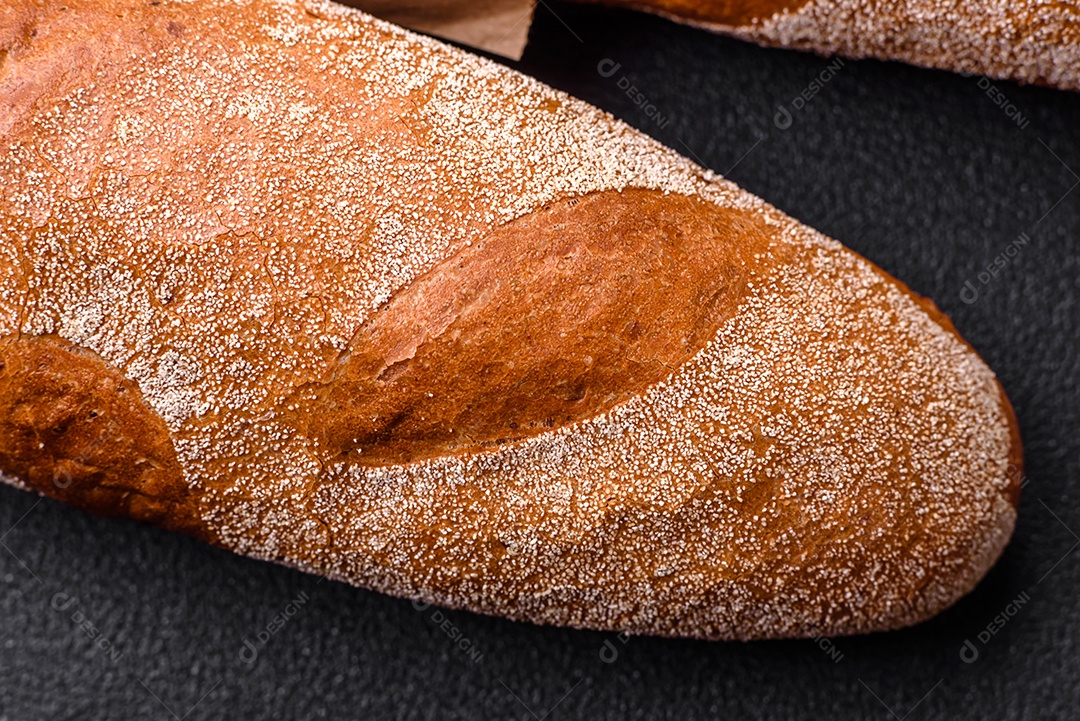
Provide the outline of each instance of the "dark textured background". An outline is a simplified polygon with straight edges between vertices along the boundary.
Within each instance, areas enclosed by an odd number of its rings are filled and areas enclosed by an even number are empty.
[[[133,523],[101,520],[15,490],[0,490],[0,638],[0,719],[469,718],[876,719],[1075,718],[1080,700],[1080,553],[1072,553],[1080,525],[1080,492],[1073,490],[1080,464],[1077,309],[1080,188],[1070,194],[1080,168],[1080,95],[996,83],[1028,121],[1021,129],[980,89],[979,80],[878,62],[847,62],[782,131],[772,119],[829,66],[829,60],[742,44],[646,16],[542,2],[522,70],[594,103],[731,178],[783,210],[856,249],[937,302],[998,373],[1017,409],[1026,443],[1029,480],[1014,541],[997,567],[972,595],[930,623],[906,631],[816,644],[810,641],[727,644],[645,639],[528,626],[457,612],[442,613],[240,557]],[[295,613],[246,664],[240,649],[295,599]],[[978,275],[1022,233],[1031,239],[984,285]],[[652,118],[619,89],[620,76],[637,86],[667,123]],[[984,645],[977,637],[998,614],[1016,612]],[[622,64],[611,78],[596,72],[604,58]],[[966,638],[979,650],[973,664],[959,658]],[[79,627],[82,616],[102,635],[99,646]],[[972,304],[959,295],[969,279],[980,294]]]

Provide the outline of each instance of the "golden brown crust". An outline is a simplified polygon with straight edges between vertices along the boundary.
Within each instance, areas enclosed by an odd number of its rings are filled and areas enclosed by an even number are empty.
[[[183,475],[167,429],[160,416],[145,405],[138,387],[101,359],[56,337],[20,338],[0,338],[0,467],[34,490],[96,514],[127,517],[179,531],[195,532],[199,527],[199,509]]]
[[[767,228],[749,213],[722,209],[699,199],[628,188],[553,203],[501,227],[438,264],[385,304],[351,341],[346,360],[319,392],[318,402],[299,411],[300,423],[335,456],[366,464],[387,465],[498,446],[590,418],[646,391],[700,351],[745,297],[749,280],[771,251]]]
[[[705,638],[751,638],[853,633],[899,627],[932,616],[972,588],[1002,552],[1015,523],[1010,465],[1018,452],[1015,425],[993,375],[936,311],[856,255],[600,112],[513,72],[327,3],[295,0],[209,0],[151,5],[130,0],[22,1],[6,7],[0,31],[7,53],[0,69],[0,236],[0,336],[17,369],[0,392],[12,430],[0,461],[2,477],[97,511],[126,513],[196,533],[234,551],[299,567],[384,592],[533,622]],[[92,466],[109,471],[64,496],[49,481],[51,463],[83,455],[105,437]],[[37,447],[29,440],[104,403],[119,432],[86,422],[70,440]],[[127,383],[140,391],[121,404],[111,390]]]
[[[745,25],[768,19],[779,13],[793,11],[806,4],[810,0],[602,0],[603,4],[641,9],[692,21],[714,23],[735,26]]]
[[[824,54],[897,60],[921,66],[1080,91],[1080,9],[1074,3],[1039,0],[962,0],[953,3],[934,0],[908,0],[885,2],[870,0],[801,0],[766,2],[755,0],[599,0],[604,3],[648,11],[766,45],[795,48]]]

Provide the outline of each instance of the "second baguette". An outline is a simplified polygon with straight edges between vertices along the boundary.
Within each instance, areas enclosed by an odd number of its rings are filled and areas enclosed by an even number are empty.
[[[1048,2],[1044,0],[890,0],[883,3],[869,0],[587,0],[644,10],[762,44],[848,57],[896,60],[926,67],[1080,91],[1080,7],[1074,2]]]

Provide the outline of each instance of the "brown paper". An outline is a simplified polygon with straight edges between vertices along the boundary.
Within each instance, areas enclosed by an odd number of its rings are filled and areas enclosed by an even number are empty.
[[[527,41],[528,31],[532,21],[534,0],[339,0],[346,4],[360,9],[382,19],[422,32],[515,59],[520,59]]]

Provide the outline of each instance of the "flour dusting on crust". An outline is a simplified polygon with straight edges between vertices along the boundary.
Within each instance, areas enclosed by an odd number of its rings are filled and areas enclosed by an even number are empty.
[[[780,13],[767,20],[739,27],[715,26],[719,30],[763,44],[811,50],[822,54],[893,59],[923,66],[1080,91],[1080,4],[1050,0],[960,0],[906,0],[881,3],[868,0],[812,0],[796,10]]]
[[[716,638],[847,633],[908,624],[940,610],[973,585],[1003,549],[1016,516],[1005,497],[1010,431],[994,377],[981,361],[898,286],[842,247],[596,109],[497,65],[332,4],[319,2],[197,0],[158,7],[116,1],[116,15],[80,1],[42,23],[34,43],[75,53],[95,72],[69,73],[36,56],[0,69],[0,97],[18,71],[64,91],[37,105],[17,106],[0,131],[0,234],[0,336],[56,334],[96,353],[133,380],[168,425],[188,483],[202,495],[206,524],[225,546],[393,594],[540,622]],[[502,225],[560,198],[632,187],[692,195],[760,216],[792,260],[758,277],[743,308],[696,357],[650,391],[600,416],[487,452],[380,468],[349,466],[329,457],[296,426],[295,410],[337,367],[362,323],[418,275]]]

